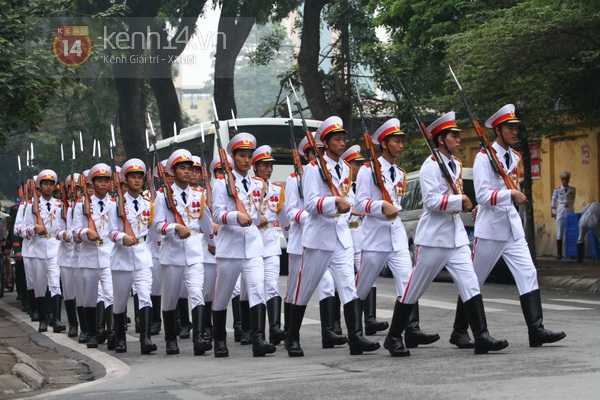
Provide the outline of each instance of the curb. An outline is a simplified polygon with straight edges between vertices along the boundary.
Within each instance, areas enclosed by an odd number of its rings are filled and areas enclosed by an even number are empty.
[[[541,287],[546,288],[569,290],[579,292],[584,292],[598,294],[600,293],[600,279],[596,278],[579,277],[571,276],[538,276],[538,282]]]
[[[16,362],[10,371],[10,374],[6,374],[0,375],[0,386],[3,387],[2,393],[7,394],[28,392],[40,389],[47,381],[42,369],[31,357],[12,347],[6,348],[15,356]]]

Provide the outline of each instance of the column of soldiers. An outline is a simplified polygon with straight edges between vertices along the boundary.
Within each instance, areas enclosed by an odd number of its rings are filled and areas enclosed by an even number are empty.
[[[462,163],[454,156],[460,147],[460,130],[456,124],[454,112],[449,112],[427,127],[441,160],[430,155],[421,166],[420,180],[425,210],[417,228],[415,261],[410,256],[406,232],[399,215],[406,174],[396,163],[405,149],[405,135],[397,118],[386,121],[370,138],[372,145],[378,145],[381,156],[366,163],[359,146],[346,147],[346,132],[340,117],[330,117],[299,143],[298,152],[308,161],[304,169],[289,176],[285,186],[271,180],[274,160],[270,145],[257,146],[255,136],[240,132],[229,141],[225,165],[220,157],[211,162],[207,176],[202,174],[202,161],[185,149],[177,149],[159,165],[164,186],[154,196],[143,188],[148,168],[141,159],[128,159],[117,174],[105,163],[97,163],[87,172],[69,175],[65,181],[70,192],[60,200],[51,196],[59,178],[53,170],[43,170],[34,178],[36,194],[21,204],[16,212],[13,233],[23,239],[22,249],[31,309],[37,310],[40,331],[65,332],[91,349],[106,341],[108,349],[126,353],[127,302],[134,292],[141,354],[150,354],[158,349],[151,337],[159,334],[163,324],[166,354],[179,354],[178,340],[192,336],[194,356],[213,350],[214,357],[229,357],[226,325],[228,302],[234,303],[234,340],[251,345],[254,358],[272,354],[283,341],[289,357],[301,357],[300,332],[307,304],[318,287],[323,349],[348,344],[351,356],[378,350],[381,345],[364,337],[390,328],[383,344],[393,358],[411,355],[408,349],[437,342],[439,335],[420,331],[417,301],[440,270],[446,266],[460,292],[450,342],[460,348],[473,348],[477,355],[506,348],[508,342],[490,337],[480,287],[500,256],[504,257],[516,281],[532,348],[561,340],[566,334],[545,330],[537,278],[515,206],[528,201],[521,191],[507,188],[482,153],[475,158],[474,181],[478,207],[475,226],[476,241],[472,255],[467,234],[457,213],[472,210],[472,200],[461,192]],[[517,119],[512,105],[504,106],[485,123],[497,133],[493,147],[506,173],[518,184],[521,163],[519,154],[510,147],[516,142]],[[394,275],[397,297],[391,324],[376,319],[376,279],[386,263]],[[282,299],[278,285],[280,250],[277,226],[288,239],[289,269],[286,292]],[[61,301],[64,297],[69,328],[61,323]],[[342,306],[347,335],[343,335],[339,320]],[[209,175],[215,178],[211,191]],[[440,164],[450,173],[445,177]]]

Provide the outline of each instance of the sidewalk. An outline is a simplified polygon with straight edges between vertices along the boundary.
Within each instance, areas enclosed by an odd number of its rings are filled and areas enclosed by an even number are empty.
[[[31,396],[101,378],[104,372],[83,355],[58,345],[44,334],[38,333],[36,329],[22,322],[0,307],[0,399],[13,399]],[[558,260],[548,257],[538,257],[538,282],[542,289],[550,289],[600,294],[600,262],[587,259],[581,264],[569,259]],[[11,306],[20,308],[20,302],[16,302],[16,293],[5,293],[5,297],[0,301]]]

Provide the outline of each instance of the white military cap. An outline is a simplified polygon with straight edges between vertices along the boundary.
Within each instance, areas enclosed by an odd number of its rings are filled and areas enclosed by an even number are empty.
[[[394,135],[406,135],[400,128],[400,121],[396,118],[392,118],[387,121],[378,128],[371,136],[373,145],[380,144],[387,136]]]
[[[304,156],[307,150],[311,147],[307,137],[305,136],[301,141],[298,146],[298,151],[301,156]],[[323,145],[316,137],[316,132],[311,132],[312,136],[314,137],[318,147],[323,147]]]
[[[492,129],[505,122],[510,123],[518,123],[522,122],[516,118],[515,111],[515,106],[512,104],[507,104],[501,108],[489,118],[485,121],[485,126]]]
[[[233,151],[240,149],[247,149],[254,150],[256,147],[256,138],[252,134],[245,132],[241,132],[234,136],[230,141],[227,147],[227,151],[229,155],[233,155]]]
[[[145,163],[141,160],[137,158],[133,158],[126,161],[120,171],[120,176],[121,180],[125,180],[128,173],[133,172],[142,172],[144,175],[146,172],[146,167]]]
[[[252,162],[253,165],[260,161],[269,162],[274,162],[275,160],[271,154],[272,150],[271,146],[267,145],[262,145],[257,148],[253,153],[253,157]]]
[[[361,149],[360,145],[353,145],[344,152],[341,156],[342,159],[347,162],[356,161],[364,161],[365,157],[361,154]]]
[[[219,156],[216,156],[212,161],[210,165],[210,173],[214,173],[214,170],[217,168],[221,168],[222,166],[221,160]],[[227,157],[227,161],[230,166],[233,162],[230,156],[228,154]]]
[[[72,175],[70,174],[66,177],[65,181],[65,185],[68,186],[74,178],[76,186],[78,183],[79,185],[79,180],[80,174],[78,173],[73,173]]]
[[[321,123],[319,127],[316,132],[316,137],[320,142],[324,142],[326,136],[330,133],[342,132],[346,132],[343,126],[343,122],[341,118],[337,116],[331,116]]]
[[[461,131],[456,124],[455,119],[455,114],[454,110],[444,114],[427,127],[427,129],[431,136],[433,137],[445,130],[449,130],[455,132],[461,132]]]
[[[107,164],[103,163],[98,163],[91,168],[88,174],[88,179],[92,181],[96,178],[99,177],[109,177],[110,179],[111,173],[111,169]]]
[[[161,167],[163,170],[163,172],[166,172],[166,168],[167,160],[165,159],[160,162]],[[153,177],[158,178],[158,169],[156,168],[154,168],[153,173]]]
[[[193,163],[192,158],[192,154],[188,150],[184,149],[178,149],[173,152],[170,156],[167,161],[166,168],[166,172],[171,175],[174,175],[174,168],[178,163],[185,162]]]
[[[49,180],[53,182],[55,185],[58,180],[57,173],[50,169],[45,169],[40,172],[37,176],[36,181],[36,185],[39,186],[42,181],[45,180]]]
[[[201,158],[197,156],[193,155],[192,157],[193,167],[201,168],[202,166],[201,162]]]

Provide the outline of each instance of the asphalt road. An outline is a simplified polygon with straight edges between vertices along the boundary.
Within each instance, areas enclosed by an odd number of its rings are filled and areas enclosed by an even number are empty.
[[[181,355],[166,356],[162,335],[154,338],[159,347],[157,354],[141,356],[135,332],[129,331],[128,342],[129,352],[122,354],[107,352],[105,346],[90,351],[62,334],[47,335],[63,346],[79,350],[106,368],[106,377],[43,395],[44,398],[117,400],[158,399],[352,399],[401,397],[408,399],[512,399],[597,398],[597,383],[600,378],[600,348],[597,337],[600,330],[600,295],[544,290],[543,297],[546,328],[556,330],[565,330],[568,336],[562,342],[537,348],[530,348],[515,286],[499,285],[484,285],[483,292],[490,332],[494,337],[508,340],[510,345],[506,350],[493,354],[475,356],[471,350],[458,350],[448,343],[454,312],[456,289],[452,283],[432,283],[421,303],[421,329],[439,332],[442,339],[433,345],[413,349],[409,358],[393,358],[382,348],[374,353],[351,357],[346,346],[325,350],[321,349],[318,299],[313,299],[307,310],[305,322],[301,331],[301,341],[305,354],[303,358],[289,358],[283,347],[279,345],[276,354],[262,358],[253,358],[250,346],[235,344],[229,334],[230,358],[216,360],[211,354],[193,357],[191,340],[179,340]],[[378,317],[390,321],[395,295],[392,279],[379,279],[378,284]],[[383,344],[384,335],[373,336]],[[282,291],[286,283],[282,277]]]

